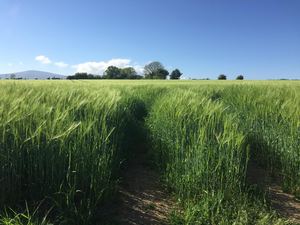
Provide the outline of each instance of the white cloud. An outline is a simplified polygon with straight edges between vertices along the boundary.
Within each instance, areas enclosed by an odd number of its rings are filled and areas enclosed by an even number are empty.
[[[35,60],[38,61],[43,64],[51,64],[52,63],[51,60],[47,57],[43,55],[42,55],[35,57]]]
[[[144,66],[138,65],[134,65],[133,67],[136,71],[138,75],[143,75],[144,73]]]
[[[13,63],[8,63],[8,66],[11,67],[13,66]]]
[[[130,59],[123,59],[117,58],[119,59],[112,59],[108,61],[91,62],[87,62],[79,64],[72,66],[72,67],[76,69],[76,72],[83,72],[102,75],[106,69],[110,66],[115,66],[121,68],[129,67],[133,67],[136,69],[137,73],[141,73],[142,71],[142,66],[132,64]]]
[[[57,66],[57,67],[64,68],[68,67],[69,65],[63,62],[57,62],[53,64]]]
[[[180,80],[189,80],[190,78],[183,76],[182,77],[181,75]]]

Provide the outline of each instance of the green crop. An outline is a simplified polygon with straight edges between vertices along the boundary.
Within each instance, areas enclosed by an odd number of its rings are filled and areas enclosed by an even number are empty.
[[[2,211],[0,221],[4,224],[48,224],[48,220],[55,224],[97,224],[105,217],[106,205],[116,197],[117,184],[120,177],[119,169],[127,159],[134,156],[131,151],[141,126],[147,131],[147,137],[150,141],[149,152],[168,189],[176,196],[182,208],[182,213],[171,215],[170,223],[177,224],[286,224],[266,205],[264,196],[252,191],[247,181],[248,162],[252,161],[269,171],[277,179],[286,191],[300,196],[300,83],[288,81],[225,81],[142,81],[0,81],[0,206]]]

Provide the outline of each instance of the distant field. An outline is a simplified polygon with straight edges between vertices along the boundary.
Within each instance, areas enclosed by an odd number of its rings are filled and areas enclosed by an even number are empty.
[[[260,174],[252,174],[253,167],[257,167],[269,174],[270,183],[276,183],[284,191],[300,199],[300,81],[151,81],[147,80],[131,81],[84,80],[80,81],[18,81],[2,80],[0,84],[0,224],[103,224],[107,204],[116,198],[116,189],[120,176],[120,169],[124,161],[133,156],[132,149],[140,129],[147,130],[145,135],[149,142],[149,153],[153,166],[157,169],[169,191],[177,199],[181,210],[170,215],[169,224],[296,224],[283,218],[274,211],[265,193],[265,187],[258,184]]]

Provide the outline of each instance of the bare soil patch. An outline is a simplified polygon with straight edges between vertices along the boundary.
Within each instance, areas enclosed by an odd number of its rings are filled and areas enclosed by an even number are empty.
[[[280,179],[272,176],[264,169],[257,164],[250,161],[248,168],[247,175],[247,181],[251,184],[255,184],[267,191],[267,196],[271,203],[272,208],[276,210],[280,215],[286,218],[292,222],[296,224],[300,224],[300,202],[292,194],[284,193],[280,185]]]
[[[121,201],[118,212],[118,220],[120,224],[137,225],[160,225],[167,224],[167,219],[170,212],[171,212],[175,205],[170,196],[168,195],[160,182],[159,175],[147,163],[145,150],[142,150],[135,155],[130,161],[127,169],[123,173],[123,179],[120,186],[120,195]],[[140,149],[144,149],[142,145]]]

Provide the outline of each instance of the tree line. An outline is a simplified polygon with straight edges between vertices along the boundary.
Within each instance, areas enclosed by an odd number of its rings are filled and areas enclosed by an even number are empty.
[[[168,75],[171,80],[176,80],[180,79],[182,75],[183,75],[179,69],[175,69],[170,74],[159,61],[155,61],[148,64],[144,67],[144,76],[138,74],[134,68],[132,67],[121,68],[114,66],[109,66],[102,75],[97,75],[85,73],[77,73],[74,75],[67,76],[66,79],[72,80],[85,79],[167,79]],[[216,78],[219,80],[227,80],[227,75],[221,74]],[[10,77],[5,79],[24,79],[21,77],[17,78],[15,74],[11,74]],[[244,80],[244,75],[238,75],[235,80]],[[48,80],[60,79],[61,78],[49,77],[48,76]],[[201,80],[210,80],[208,78]],[[192,80],[197,80],[196,78]]]
[[[223,74],[221,74],[218,76],[218,80],[227,80],[227,76]],[[244,80],[244,76],[242,75],[238,75],[236,78],[236,80]]]
[[[171,73],[159,62],[155,61],[148,64],[144,67],[144,76],[138,74],[134,68],[132,67],[121,68],[114,66],[109,66],[102,75],[97,75],[85,73],[76,73],[75,75],[67,76],[67,79],[71,79],[69,80],[76,79],[167,79],[168,75],[171,80],[178,80],[183,75],[181,71],[178,69],[173,70]],[[218,76],[218,80],[227,80],[227,76],[223,74],[222,74]],[[238,75],[235,80],[244,80],[244,76],[242,75]]]
[[[179,69],[176,69],[169,73],[160,62],[156,61],[148,64],[144,67],[144,76],[138,75],[136,71],[133,67],[120,68],[115,66],[110,66],[107,68],[102,76],[85,73],[76,73],[75,75],[67,76],[67,79],[71,79],[69,80],[76,79],[167,79],[167,76],[170,76],[170,79],[179,79],[183,75],[182,74]]]

